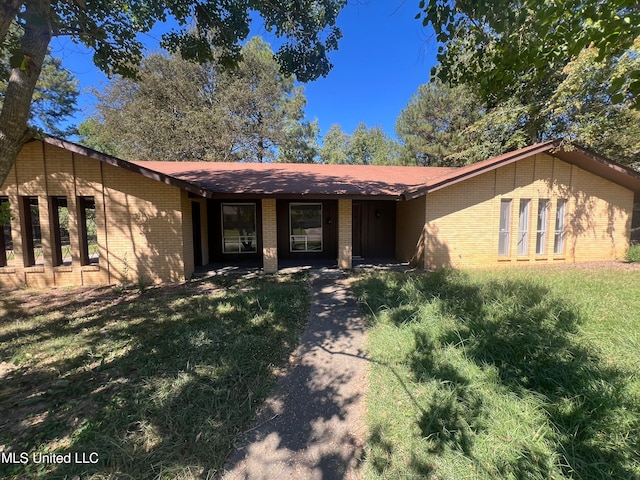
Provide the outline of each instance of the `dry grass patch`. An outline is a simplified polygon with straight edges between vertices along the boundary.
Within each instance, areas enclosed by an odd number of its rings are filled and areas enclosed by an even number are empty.
[[[130,292],[107,287],[38,291],[29,289],[2,293],[0,308],[0,453],[98,453],[98,464],[0,464],[1,478],[66,477],[100,478],[209,478],[222,467],[237,434],[248,426],[257,407],[268,394],[280,370],[297,341],[307,315],[309,301],[305,278],[293,276],[246,278],[232,276]]]

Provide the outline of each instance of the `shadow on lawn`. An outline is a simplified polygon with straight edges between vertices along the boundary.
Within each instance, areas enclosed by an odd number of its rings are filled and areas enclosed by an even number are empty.
[[[577,335],[581,318],[579,310],[539,283],[517,280],[490,281],[480,284],[471,283],[462,272],[443,270],[428,275],[396,277],[390,284],[374,277],[365,278],[358,287],[373,312],[388,309],[390,319],[399,325],[417,321],[419,305],[435,301],[438,313],[453,319],[449,327],[435,336],[415,329],[415,350],[410,356],[411,368],[417,381],[437,380],[441,386],[433,398],[420,408],[419,429],[434,455],[450,448],[473,460],[474,436],[484,430],[487,411],[481,390],[473,387],[457,365],[433,356],[437,347],[454,347],[479,368],[493,368],[498,373],[498,384],[519,398],[534,396],[540,399],[553,434],[546,440],[557,455],[557,463],[533,443],[522,446],[518,458],[484,473],[490,477],[549,478],[559,469],[566,478],[638,479],[640,407],[627,393],[628,375],[611,366]],[[376,451],[388,451],[392,446],[380,443],[384,435],[374,429],[369,440]],[[416,474],[428,476],[434,466],[416,459],[411,466]],[[476,462],[478,468],[488,468]]]
[[[0,340],[0,368],[12,359],[21,365],[0,373],[0,443],[5,451],[48,453],[98,453],[98,464],[20,465],[0,464],[0,477],[32,477],[43,473],[49,478],[95,475],[136,478],[210,477],[222,467],[238,430],[246,427],[257,407],[275,382],[274,365],[282,364],[296,344],[308,302],[304,282],[263,279],[246,280],[223,291],[206,281],[180,286],[149,289],[143,294],[127,292],[120,296],[108,289],[97,292],[87,300],[59,302],[57,318],[11,333],[5,333]],[[37,366],[21,351],[30,344],[55,341],[69,342],[64,355],[38,360]],[[13,309],[7,318],[0,316],[2,324],[17,320],[19,312],[26,321],[30,312]],[[77,311],[90,305],[86,316],[78,318]],[[44,306],[43,311],[52,312],[52,308]]]

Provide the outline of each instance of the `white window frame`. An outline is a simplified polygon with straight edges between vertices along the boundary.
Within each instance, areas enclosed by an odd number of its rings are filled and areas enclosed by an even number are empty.
[[[224,255],[245,254],[253,254],[257,253],[257,209],[255,203],[247,202],[244,203],[232,202],[221,203],[221,208],[220,212],[222,247],[222,252]],[[224,206],[249,206],[253,208],[254,216],[254,235],[233,235],[227,236],[225,235],[224,214]],[[254,246],[253,250],[242,250],[242,239],[244,238],[251,239],[252,243]],[[232,245],[235,243],[230,240],[236,240],[237,250],[231,251],[226,251],[227,239],[229,239],[229,244]]]
[[[554,255],[560,255],[564,254],[565,248],[565,238],[566,216],[566,208],[568,201],[567,199],[558,199],[557,202],[556,217],[554,237]]]
[[[289,203],[289,247],[291,253],[319,253],[323,252],[324,245],[323,238],[323,203],[294,202]],[[292,207],[297,206],[320,206],[320,235],[305,235],[293,234],[291,217]],[[308,249],[308,243],[311,236],[314,239],[319,239],[320,243],[320,249]],[[299,241],[304,240],[305,250],[297,249],[293,249],[293,242],[301,242]]]
[[[498,256],[509,256],[510,248],[510,235],[511,213],[511,207],[512,199],[501,199],[500,206],[500,216],[499,235]]]
[[[546,251],[547,227],[548,223],[549,199],[538,199],[537,227],[536,228],[536,255],[544,255]]]
[[[530,204],[530,199],[520,199],[519,206],[519,219],[518,234],[517,255],[522,256],[528,255],[529,232]]]

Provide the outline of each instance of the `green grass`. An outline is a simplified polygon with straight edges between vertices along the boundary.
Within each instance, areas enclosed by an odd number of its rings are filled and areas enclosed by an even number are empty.
[[[71,478],[78,474],[82,479],[209,478],[221,469],[238,433],[247,428],[257,407],[270,391],[291,350],[296,346],[309,306],[306,281],[303,277],[285,276],[243,279],[231,276],[181,285],[145,288],[144,292],[109,288],[37,291],[28,289],[0,295],[0,451],[39,453],[98,453],[99,463],[84,465],[12,465],[0,463],[0,478]]]
[[[626,262],[640,262],[640,244],[635,244],[630,246],[626,253],[625,258]]]
[[[372,361],[371,388],[368,397],[369,438],[364,469],[366,478],[511,479],[640,479],[640,271],[553,269],[526,269],[522,270],[470,272],[447,270],[426,274],[377,273],[361,277],[354,287],[370,319],[369,348]]]

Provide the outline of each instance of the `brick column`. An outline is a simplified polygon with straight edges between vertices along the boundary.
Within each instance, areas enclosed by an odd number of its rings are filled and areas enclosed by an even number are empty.
[[[278,269],[277,246],[277,228],[276,199],[262,199],[262,228],[263,260],[263,269],[265,273],[275,273]]]
[[[338,267],[344,269],[352,269],[352,200],[341,200],[338,201]]]

